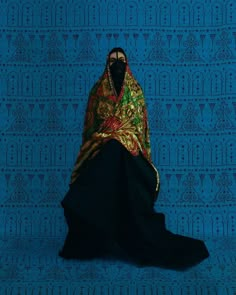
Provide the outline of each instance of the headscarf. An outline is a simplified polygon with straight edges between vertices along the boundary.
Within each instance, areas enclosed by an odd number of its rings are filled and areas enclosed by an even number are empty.
[[[147,112],[143,92],[141,87],[132,74],[128,64],[126,54],[126,63],[123,83],[118,96],[111,75],[109,63],[109,57],[113,50],[108,55],[105,70],[100,78],[90,91],[86,112],[82,140],[82,145],[75,164],[71,177],[71,184],[75,181],[79,174],[80,167],[87,161],[93,158],[100,150],[105,143],[112,139],[119,141],[133,156],[137,156],[140,152],[155,170],[157,177],[156,191],[158,190],[159,182],[159,175],[151,160],[150,138],[147,117]]]

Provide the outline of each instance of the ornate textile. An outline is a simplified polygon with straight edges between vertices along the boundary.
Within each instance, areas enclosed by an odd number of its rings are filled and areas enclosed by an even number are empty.
[[[115,139],[121,143],[132,155],[136,156],[141,152],[156,172],[157,178],[156,190],[158,189],[159,183],[159,175],[151,160],[151,155],[149,131],[147,119],[147,112],[143,92],[139,84],[133,76],[127,63],[123,85],[120,94],[117,96],[111,76],[108,61],[105,70],[102,76],[92,89],[90,93],[86,113],[84,126],[82,147],[76,161],[74,169],[71,178],[71,183],[73,183],[79,174],[79,169],[84,162],[94,157],[99,151],[102,145],[111,139]]]

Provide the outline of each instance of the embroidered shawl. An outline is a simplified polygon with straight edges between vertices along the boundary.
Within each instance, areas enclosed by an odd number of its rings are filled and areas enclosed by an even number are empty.
[[[84,162],[93,158],[99,151],[104,144],[111,139],[115,139],[121,143],[132,155],[137,156],[140,152],[155,170],[157,178],[156,189],[158,191],[159,181],[159,175],[151,160],[151,155],[149,131],[146,107],[143,92],[139,84],[133,76],[127,63],[124,79],[120,94],[117,96],[111,76],[109,68],[109,64],[107,59],[107,64],[104,73],[98,81],[93,87],[90,92],[88,102],[85,118],[81,149],[77,157],[71,177],[71,183],[73,183],[79,174],[79,169]]]

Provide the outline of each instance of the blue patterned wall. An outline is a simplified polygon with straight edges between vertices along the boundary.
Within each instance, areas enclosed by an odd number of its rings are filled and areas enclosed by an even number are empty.
[[[63,212],[59,204],[68,188],[71,170],[80,147],[84,113],[89,90],[104,70],[107,52],[114,46],[121,46],[126,50],[131,68],[144,90],[147,103],[151,133],[153,159],[160,173],[162,186],[156,209],[166,213],[168,227],[174,231],[195,236],[235,236],[236,230],[236,131],[236,1],[193,0],[145,1],[80,1],[72,0],[62,1],[24,0],[16,1],[0,0],[0,151],[0,232],[6,236],[34,235],[43,236],[63,236],[66,230]]]

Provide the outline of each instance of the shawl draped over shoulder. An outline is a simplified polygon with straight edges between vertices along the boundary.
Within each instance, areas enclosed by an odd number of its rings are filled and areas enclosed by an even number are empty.
[[[147,116],[147,111],[143,92],[141,87],[132,74],[127,62],[123,84],[120,93],[117,97],[108,64],[108,61],[105,70],[102,76],[93,87],[90,92],[86,111],[81,148],[78,155],[72,172],[70,184],[75,181],[79,174],[80,167],[87,161],[94,157],[105,143],[112,139],[119,141],[134,157],[141,153],[155,171],[156,175],[156,191],[158,191],[159,185],[159,175],[157,170],[153,164],[151,158],[151,152],[149,130]]]

